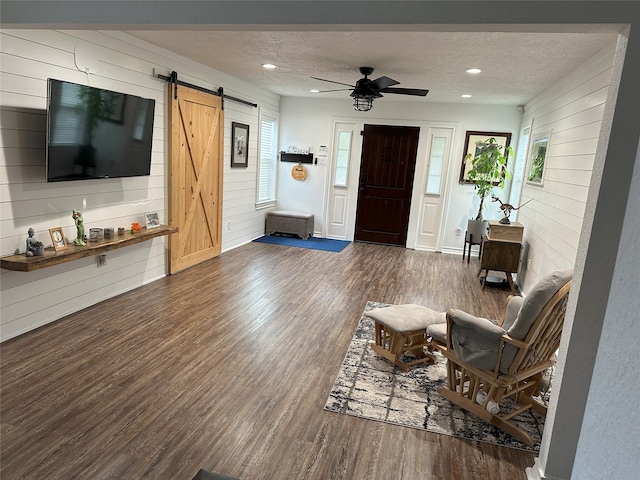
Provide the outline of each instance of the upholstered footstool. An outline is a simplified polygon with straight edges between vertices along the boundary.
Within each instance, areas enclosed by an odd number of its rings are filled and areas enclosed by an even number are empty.
[[[431,325],[446,323],[446,312],[437,312],[423,306],[412,304],[404,304],[374,309],[366,312],[366,316],[374,320],[375,328],[375,343],[371,344],[372,349],[377,353],[392,362],[404,371],[408,371],[410,367],[427,361],[436,362],[431,354],[424,351],[424,347],[428,345],[426,330]],[[417,359],[407,362],[401,360],[404,352],[411,352]]]
[[[309,213],[280,210],[276,210],[267,213],[266,219],[265,232],[268,236],[275,233],[297,234],[303,239],[307,239],[313,234],[314,226],[314,215]]]

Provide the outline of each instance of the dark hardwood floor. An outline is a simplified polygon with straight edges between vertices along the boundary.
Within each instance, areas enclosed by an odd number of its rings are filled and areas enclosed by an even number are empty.
[[[187,270],[101,303],[1,345],[0,475],[1,479],[191,479],[201,467],[244,480],[321,479],[378,480],[444,479],[525,479],[524,468],[533,464],[534,454],[323,411],[323,407],[366,302],[418,303],[440,311],[454,306],[482,316],[498,317],[509,290],[482,288],[477,279],[478,259],[468,264],[456,256],[357,243],[337,253],[251,243]]]

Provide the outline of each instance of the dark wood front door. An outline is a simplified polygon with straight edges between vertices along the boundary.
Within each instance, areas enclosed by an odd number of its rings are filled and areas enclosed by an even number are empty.
[[[387,126],[365,125],[362,152],[355,231],[355,240],[383,244],[406,246],[410,207],[419,134],[419,127]]]

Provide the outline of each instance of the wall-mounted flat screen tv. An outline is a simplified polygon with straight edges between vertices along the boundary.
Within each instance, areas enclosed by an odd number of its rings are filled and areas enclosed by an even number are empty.
[[[155,100],[49,78],[48,83],[46,173],[47,182],[150,175],[152,141]]]

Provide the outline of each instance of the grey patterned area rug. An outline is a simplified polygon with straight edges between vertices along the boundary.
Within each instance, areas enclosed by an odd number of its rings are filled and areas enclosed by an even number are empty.
[[[438,394],[437,388],[446,385],[446,360],[439,353],[435,353],[437,364],[426,363],[420,364],[405,372],[375,353],[369,346],[375,339],[374,322],[365,315],[368,310],[389,305],[372,302],[368,302],[324,408],[330,411],[468,439],[486,442],[519,449],[538,451],[545,418],[530,410],[514,418],[518,425],[530,434],[534,441],[534,447],[529,447],[501,430],[458,407]]]

